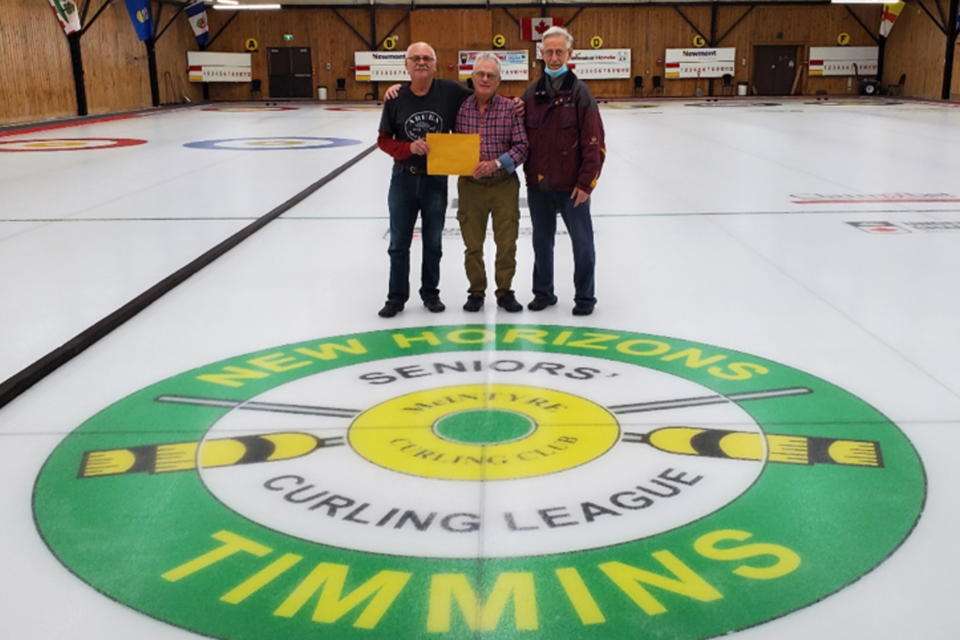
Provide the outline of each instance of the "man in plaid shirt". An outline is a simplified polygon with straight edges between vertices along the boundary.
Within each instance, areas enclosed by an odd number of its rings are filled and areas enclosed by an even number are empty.
[[[483,307],[487,283],[483,251],[488,217],[492,215],[494,238],[496,246],[495,276],[497,305],[509,312],[520,312],[523,307],[517,300],[511,287],[516,268],[515,256],[519,225],[519,180],[515,170],[527,159],[528,141],[524,125],[516,111],[514,100],[496,94],[500,81],[500,61],[493,53],[482,53],[477,56],[472,75],[475,93],[463,102],[456,117],[455,133],[480,134],[481,140],[480,159],[471,176],[461,176],[458,180],[459,202],[458,218],[465,247],[465,267],[469,283],[469,294],[463,309],[476,313]]]

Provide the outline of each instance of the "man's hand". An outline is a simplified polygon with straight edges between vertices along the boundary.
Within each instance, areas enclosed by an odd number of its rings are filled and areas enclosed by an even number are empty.
[[[472,177],[476,179],[487,177],[493,174],[498,168],[495,161],[491,160],[492,161],[482,161],[473,169]]]
[[[399,90],[402,88],[402,84],[394,84],[389,87],[386,91],[384,96],[386,100],[390,100],[395,98],[398,94]]]
[[[584,191],[580,189],[575,187],[572,192],[571,198],[574,202],[574,207],[579,206],[585,202],[590,198],[589,194]]]
[[[514,97],[514,108],[519,118],[523,119],[525,112],[525,102],[519,97]]]
[[[429,147],[424,139],[417,139],[411,143],[410,149],[413,154],[418,155],[426,155],[429,151]]]

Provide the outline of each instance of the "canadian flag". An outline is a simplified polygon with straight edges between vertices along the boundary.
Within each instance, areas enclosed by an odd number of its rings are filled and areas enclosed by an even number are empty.
[[[563,26],[563,18],[544,17],[539,18],[521,18],[521,39],[531,41],[540,41],[545,31],[554,26]]]

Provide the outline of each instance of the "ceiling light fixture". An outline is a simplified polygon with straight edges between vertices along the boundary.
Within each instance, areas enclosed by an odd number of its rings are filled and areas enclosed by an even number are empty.
[[[281,4],[243,4],[231,5],[217,4],[212,7],[218,10],[277,10],[281,9]]]

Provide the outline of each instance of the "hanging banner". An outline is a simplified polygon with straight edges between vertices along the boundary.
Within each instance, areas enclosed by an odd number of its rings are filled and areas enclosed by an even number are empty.
[[[252,82],[252,58],[250,53],[187,52],[188,62],[188,78],[190,82]]]
[[[568,65],[580,79],[614,79],[631,77],[631,49],[598,49],[596,50],[574,50]]]
[[[62,27],[68,36],[81,30],[80,15],[76,3],[71,0],[49,0],[50,3]]]
[[[525,81],[529,79],[529,52],[525,50],[506,51],[499,50],[486,52],[495,54],[501,63],[501,81]],[[482,51],[459,51],[459,79],[463,81],[471,77],[476,59]]]
[[[409,82],[410,78],[405,67],[406,52],[381,52],[359,51],[354,53],[355,61],[355,80],[366,82],[389,81],[400,82]]]
[[[808,75],[813,76],[875,76],[878,71],[879,47],[810,47],[809,52],[809,64]]]
[[[152,37],[154,33],[154,27],[150,10],[150,0],[125,0],[127,9],[137,33],[138,37],[141,41],[145,41]]]
[[[631,77],[631,49],[608,49],[582,50],[574,49],[567,66],[574,70],[578,77],[584,79],[614,79]],[[538,42],[535,46],[537,60],[543,60],[543,44]]]
[[[209,42],[209,28],[204,4],[202,0],[196,0],[194,3],[185,8],[184,12],[188,19],[197,41],[200,46],[206,46]]]
[[[885,4],[883,6],[880,30],[880,36],[887,38],[896,20],[905,6],[903,2],[895,2],[897,3]]]
[[[719,78],[725,75],[734,75],[736,66],[736,48],[699,48],[697,49],[667,49],[665,53],[665,78],[670,79],[699,78]]]
[[[563,26],[563,19],[552,17],[543,17],[539,18],[521,18],[521,40],[538,41],[542,40],[543,33],[553,26]]]

